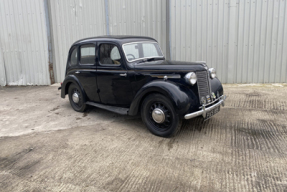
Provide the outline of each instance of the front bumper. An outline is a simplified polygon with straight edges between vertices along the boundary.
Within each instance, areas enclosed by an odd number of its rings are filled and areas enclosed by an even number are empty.
[[[224,107],[224,101],[226,100],[226,96],[224,95],[222,95],[222,96],[215,100],[211,103],[204,105],[202,105],[201,110],[191,113],[185,115],[184,118],[186,119],[190,119],[201,115],[205,118],[206,117],[206,113],[212,110],[221,105]],[[208,106],[211,105],[210,107],[205,107]],[[213,105],[211,104],[216,103]]]

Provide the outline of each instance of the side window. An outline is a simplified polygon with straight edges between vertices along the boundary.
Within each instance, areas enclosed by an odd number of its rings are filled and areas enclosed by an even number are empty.
[[[112,60],[120,60],[121,59],[119,51],[117,47],[116,46],[112,48],[114,49],[111,50],[111,55],[110,56]]]
[[[80,62],[82,65],[89,64],[94,64],[95,62],[95,45],[91,44],[87,45],[82,45],[80,48],[81,57],[80,58]]]
[[[157,56],[159,55],[154,44],[143,44],[143,49],[144,57],[148,57]]]
[[[74,49],[71,54],[70,58],[70,62],[71,66],[73,66],[77,65],[77,57],[78,59],[77,54],[77,47],[75,48]]]
[[[120,65],[120,63],[121,57],[118,49],[116,45],[104,43],[100,45],[100,53],[99,55],[100,63],[104,65],[105,64],[111,64]]]

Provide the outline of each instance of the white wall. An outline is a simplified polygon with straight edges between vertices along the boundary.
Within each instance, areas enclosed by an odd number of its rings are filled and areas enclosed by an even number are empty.
[[[104,0],[76,0],[72,1],[68,0],[49,0],[50,6],[50,20],[52,31],[53,47],[53,61],[54,65],[55,77],[56,82],[63,82],[65,75],[66,64],[68,52],[71,45],[76,41],[80,39],[88,37],[92,37],[102,35],[106,35],[105,11],[104,6]]]
[[[138,1],[130,0],[108,0],[109,12],[109,30],[111,35],[132,35],[149,36],[155,38],[159,43],[163,51],[166,55],[166,36],[167,32],[166,9],[166,0],[136,0]]]
[[[72,43],[82,38],[109,34],[114,35],[136,35],[151,36],[158,40],[166,56],[170,55],[172,60],[193,61],[200,61],[205,60],[210,67],[215,67],[219,77],[223,83],[272,83],[287,82],[287,0],[282,0],[1,0],[0,7],[0,47],[2,51],[2,60],[0,57],[0,85],[19,85],[45,85],[50,84],[49,62],[53,64],[56,82],[63,82],[68,51]]]
[[[0,37],[0,42],[2,53],[2,62],[0,58],[0,79],[2,85],[8,84],[9,85],[45,85],[50,84],[50,81],[48,69],[48,57],[47,30],[45,20],[44,0],[1,0],[0,7],[0,24],[1,28]],[[4,84],[2,79],[8,80]],[[5,62],[5,71],[3,66]]]
[[[170,0],[171,28],[171,53],[172,59],[187,61],[206,60],[209,67],[216,67],[219,78],[225,83],[264,83],[287,82],[287,0],[185,0],[187,1]]]
[[[56,82],[62,82],[64,79],[66,63],[68,51],[72,43],[82,38],[109,34],[112,35],[133,35],[150,36],[156,38],[159,42],[165,53],[166,51],[166,1],[158,0],[141,0],[137,1],[131,0],[79,0],[72,1],[66,0],[60,1],[50,1],[51,15],[50,20],[52,24],[52,29],[54,44],[54,61]],[[106,14],[108,14],[108,24],[106,21]],[[105,6],[109,6],[106,11]]]

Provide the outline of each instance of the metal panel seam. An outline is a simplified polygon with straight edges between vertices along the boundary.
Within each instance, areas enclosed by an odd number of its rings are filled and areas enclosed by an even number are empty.
[[[106,26],[106,34],[109,35],[110,35],[109,26],[109,5],[108,0],[105,0],[105,12]]]

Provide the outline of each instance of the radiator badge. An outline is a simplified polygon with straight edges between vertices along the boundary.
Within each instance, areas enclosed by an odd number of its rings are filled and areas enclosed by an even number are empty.
[[[213,91],[212,94],[213,99],[216,99],[215,93]]]
[[[211,102],[211,99],[209,95],[206,96],[207,103]]]

